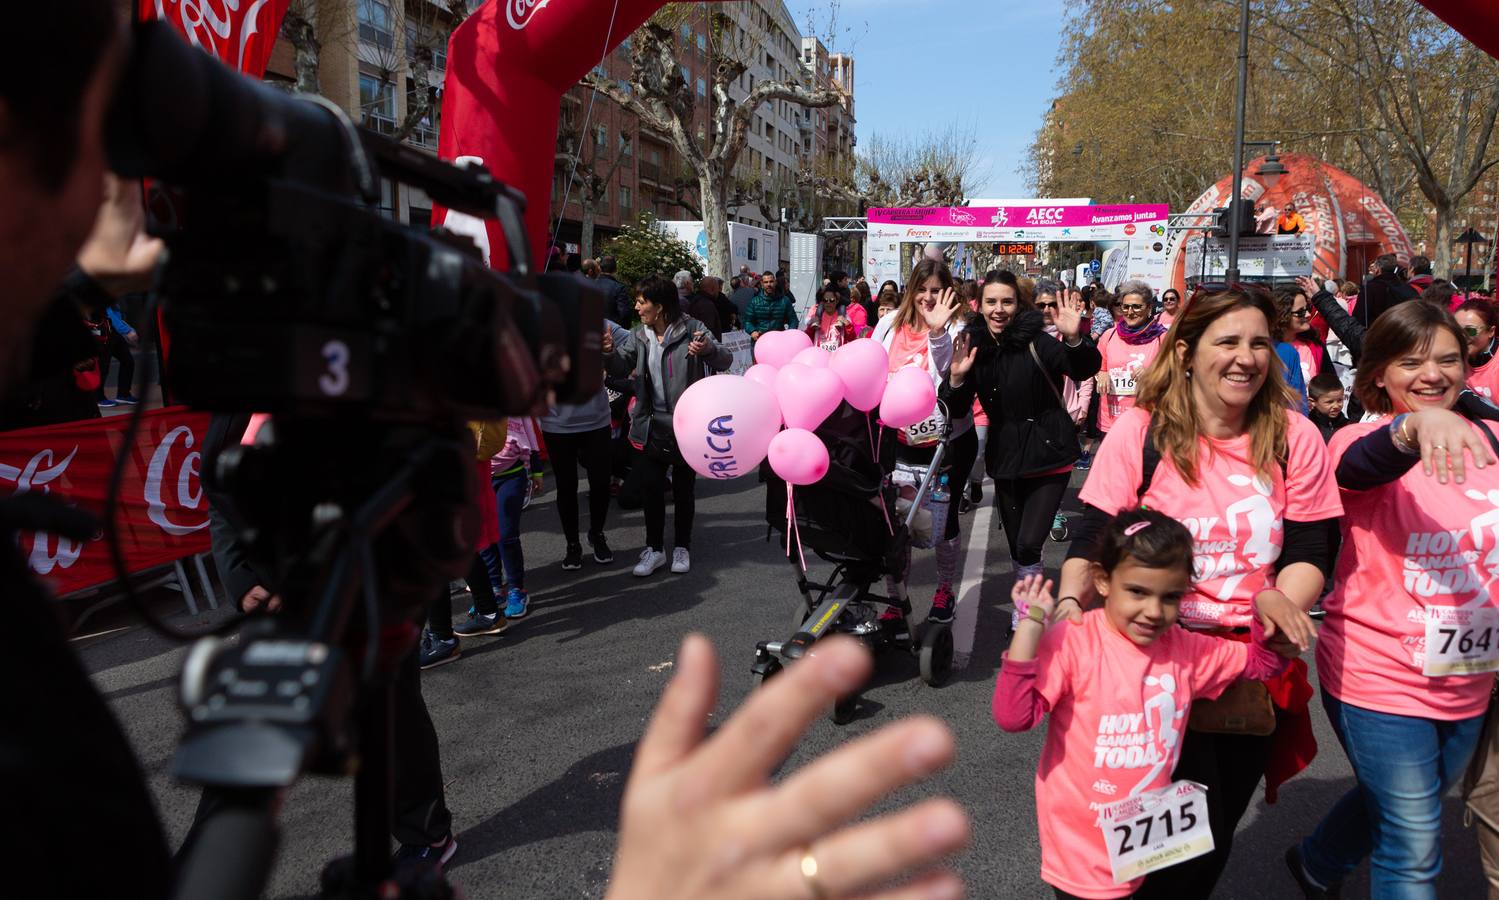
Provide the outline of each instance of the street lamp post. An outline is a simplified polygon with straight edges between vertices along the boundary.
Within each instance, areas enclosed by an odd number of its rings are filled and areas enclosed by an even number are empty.
[[[1232,178],[1232,190],[1228,204],[1229,232],[1228,262],[1224,280],[1231,284],[1239,281],[1240,275],[1238,264],[1241,226],[1245,219],[1243,214],[1242,185],[1244,165],[1244,151],[1246,147],[1269,147],[1270,151],[1257,173],[1267,188],[1273,189],[1281,176],[1289,173],[1277,156],[1278,141],[1244,141],[1247,94],[1249,0],[1240,0],[1240,14],[1238,69],[1236,98],[1233,173]]]
[[[1471,291],[1473,287],[1472,263],[1475,243],[1486,245],[1490,242],[1470,225],[1466,230],[1453,241],[1454,244],[1466,244],[1465,280],[1463,286],[1465,291]]]
[[[1224,279],[1230,284],[1237,283],[1240,277],[1238,266],[1241,214],[1239,209],[1244,161],[1244,138],[1247,85],[1249,6],[1248,0],[1241,0],[1235,124],[1232,187],[1229,204],[1229,257]]]

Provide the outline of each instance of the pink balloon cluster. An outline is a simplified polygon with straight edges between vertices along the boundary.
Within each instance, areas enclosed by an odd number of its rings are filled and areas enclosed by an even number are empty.
[[[755,364],[742,376],[717,375],[694,383],[679,399],[672,419],[678,445],[687,463],[700,474],[720,481],[749,473],[768,457],[773,471],[789,484],[804,485],[819,481],[829,469],[828,450],[814,432],[844,401],[864,413],[879,407],[881,423],[903,429],[930,416],[936,404],[936,391],[925,368],[906,367],[889,376],[887,352],[879,342],[866,338],[853,341],[830,353],[813,345],[803,331],[775,331],[764,334],[755,345]]]

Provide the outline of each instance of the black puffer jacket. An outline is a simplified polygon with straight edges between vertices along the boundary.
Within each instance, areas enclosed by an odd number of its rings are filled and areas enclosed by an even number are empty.
[[[986,331],[974,337],[979,347],[977,360],[960,387],[953,388],[949,381],[942,385],[942,396],[950,410],[968,409],[976,395],[990,421],[985,461],[988,474],[997,480],[1036,475],[1073,463],[1080,453],[1075,424],[1059,398],[1064,377],[1080,382],[1096,375],[1102,360],[1094,342],[1084,333],[1078,346],[1070,347],[1044,332],[1044,316],[1037,310],[1021,311],[995,340]],[[1028,350],[1033,343],[1045,372]]]

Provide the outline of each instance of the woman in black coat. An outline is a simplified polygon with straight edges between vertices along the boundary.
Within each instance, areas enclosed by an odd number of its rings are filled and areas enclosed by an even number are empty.
[[[1081,303],[1070,299],[1061,300],[1055,319],[1061,341],[1044,332],[1044,315],[1023,300],[1014,274],[998,270],[985,278],[979,308],[988,330],[974,337],[972,349],[952,362],[942,393],[950,409],[968,409],[976,395],[990,421],[984,464],[996,487],[995,502],[1019,579],[1042,571],[1041,550],[1080,453],[1076,428],[1062,398],[1063,378],[1081,382],[1097,374],[1102,360],[1084,325]]]

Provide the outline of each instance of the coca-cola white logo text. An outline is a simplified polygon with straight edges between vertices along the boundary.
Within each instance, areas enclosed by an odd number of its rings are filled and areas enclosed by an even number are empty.
[[[189,522],[175,522],[167,515],[167,506],[162,497],[163,484],[168,480],[166,471],[172,449],[178,438],[182,436],[184,448],[191,449],[195,442],[190,427],[183,425],[170,430],[153,452],[146,475],[144,492],[149,520],[170,535],[182,536],[205,528],[208,524],[206,510]],[[199,478],[202,454],[195,450],[184,457],[175,477],[177,506],[184,510],[198,510],[204,496]]]
[[[550,0],[505,0],[506,18],[509,25],[515,30],[523,30],[539,10],[547,6]]]
[[[41,450],[34,455],[25,466],[18,468],[0,463],[0,479],[16,483],[15,495],[38,489],[43,493],[50,493],[49,483],[61,477],[80,449],[75,445],[71,452],[59,463],[54,463],[54,452],[50,449]],[[39,531],[33,534],[29,560],[29,567],[39,574],[48,574],[55,568],[68,568],[79,558],[82,548],[80,543],[57,536],[55,553],[53,548],[53,535]]]
[[[221,59],[240,71],[244,71],[244,55],[248,39],[259,31],[258,22],[261,10],[270,0],[251,0],[242,17],[239,13],[243,0],[154,0],[157,19],[169,21],[174,19],[192,43],[218,56],[218,43],[229,40],[235,30],[236,19],[240,22],[238,45],[234,59],[228,59],[227,46]]]

